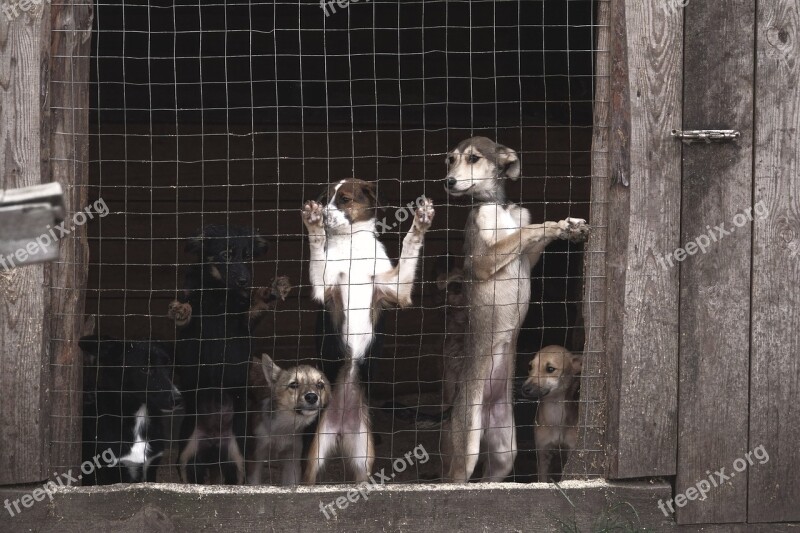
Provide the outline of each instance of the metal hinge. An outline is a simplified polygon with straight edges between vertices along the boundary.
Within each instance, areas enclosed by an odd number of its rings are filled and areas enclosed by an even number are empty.
[[[672,136],[688,144],[696,142],[703,142],[707,143],[718,142],[727,142],[734,141],[740,138],[741,134],[738,130],[691,130],[683,131],[675,129],[671,131]]]

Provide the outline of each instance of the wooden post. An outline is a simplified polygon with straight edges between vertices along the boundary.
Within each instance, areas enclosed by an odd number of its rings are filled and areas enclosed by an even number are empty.
[[[49,464],[45,447],[45,426],[49,422],[44,398],[48,389],[44,343],[43,321],[45,306],[44,265],[30,265],[6,271],[0,270],[0,385],[0,478],[0,484],[25,483],[46,479]],[[49,35],[50,24],[48,3],[40,3],[23,12],[16,3],[14,9],[4,2],[5,9],[0,15],[0,187],[9,188],[37,185],[49,177],[46,173],[46,150],[42,150],[42,126],[47,120],[47,95],[49,48],[43,45],[42,35]]]
[[[579,436],[577,449],[565,466],[565,474],[571,478],[598,477],[604,475],[606,466],[603,434],[606,420],[605,360],[606,356],[604,334],[605,316],[607,223],[607,195],[609,184],[609,142],[611,45],[612,37],[611,25],[613,4],[621,4],[620,0],[600,0],[598,5],[595,61],[596,89],[594,108],[594,127],[592,153],[592,195],[589,221],[592,227],[592,234],[584,249],[584,302],[583,309],[586,340],[583,355],[583,370],[581,380],[581,399],[579,409]]]
[[[51,180],[60,182],[65,189],[65,207],[68,223],[75,212],[83,210],[88,205],[88,143],[89,76],[92,17],[92,5],[84,1],[71,0],[52,5],[51,14],[53,32],[48,44],[51,48],[51,77],[50,86],[51,132]],[[72,468],[80,463],[82,398],[82,356],[77,344],[83,324],[84,304],[88,264],[88,250],[86,226],[75,226],[70,238],[63,241],[60,260],[47,268],[48,304],[48,320],[45,326],[50,355],[51,381],[51,400],[49,425],[50,463],[54,469]]]
[[[676,470],[678,342],[678,269],[663,270],[657,261],[658,257],[678,247],[680,236],[680,193],[681,181],[680,148],[670,135],[671,129],[681,122],[682,72],[682,11],[666,9],[664,0],[625,0],[626,63],[615,65],[612,77],[624,72],[627,92],[613,89],[611,147],[612,184],[609,193],[608,218],[606,347],[608,360],[608,405],[607,444],[610,478],[624,478],[674,475]]]

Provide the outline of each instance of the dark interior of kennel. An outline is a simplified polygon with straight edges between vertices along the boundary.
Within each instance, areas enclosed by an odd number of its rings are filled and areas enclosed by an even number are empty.
[[[270,241],[271,251],[253,265],[255,285],[264,287],[277,275],[287,275],[297,288],[261,324],[254,342],[256,353],[266,352],[284,364],[315,363],[315,324],[318,307],[309,297],[304,229],[298,211],[304,200],[316,197],[327,183],[350,175],[376,182],[387,222],[398,226],[381,237],[393,258],[410,223],[396,210],[424,194],[434,200],[438,212],[425,246],[420,277],[412,309],[387,311],[386,346],[371,390],[375,407],[389,399],[438,408],[442,364],[441,347],[447,310],[435,285],[437,261],[446,253],[460,262],[462,233],[469,202],[449,200],[441,186],[446,151],[470,135],[485,135],[519,151],[524,178],[507,184],[509,198],[530,209],[533,221],[558,220],[567,216],[589,218],[593,86],[594,6],[591,0],[546,0],[506,2],[357,2],[326,17],[317,2],[150,2],[146,5],[98,3],[94,21],[90,129],[90,199],[103,198],[112,213],[89,226],[90,266],[86,306],[99,334],[129,339],[173,340],[176,330],[165,311],[182,284],[186,240],[208,223],[236,224],[254,227]],[[531,307],[518,346],[517,377],[523,377],[531,354],[547,344],[562,344],[579,353],[584,341],[579,313],[582,291],[580,247],[555,243],[534,271]],[[376,469],[423,442],[432,456],[439,451],[439,433],[419,431],[375,408],[375,432],[381,436]],[[520,455],[515,466],[516,480],[531,480],[533,404],[521,401],[516,410]],[[442,477],[433,460],[397,478],[407,481]],[[160,479],[174,479],[173,470],[161,468]]]

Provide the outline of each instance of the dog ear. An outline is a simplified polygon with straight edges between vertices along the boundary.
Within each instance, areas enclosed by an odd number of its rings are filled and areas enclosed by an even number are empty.
[[[500,171],[499,176],[508,178],[515,180],[519,178],[520,174],[520,162],[516,152],[512,149],[501,145],[498,145],[496,149],[496,163]]]
[[[261,235],[255,235],[253,242],[253,247],[252,256],[254,259],[259,257],[268,251],[269,245],[265,237]],[[255,231],[258,233],[258,230]]]
[[[579,356],[573,356],[571,362],[573,375],[580,375],[582,371],[582,358]]]
[[[185,253],[193,255],[200,258],[202,254],[203,242],[204,235],[201,233],[200,235],[190,238],[187,242],[185,248]]]
[[[268,354],[264,353],[261,360],[263,372],[269,386],[272,387],[277,380],[278,376],[281,372],[281,368],[272,360]]]
[[[377,209],[381,208],[377,198],[376,189],[374,183],[368,182],[364,182],[361,188],[363,193],[372,203]]]

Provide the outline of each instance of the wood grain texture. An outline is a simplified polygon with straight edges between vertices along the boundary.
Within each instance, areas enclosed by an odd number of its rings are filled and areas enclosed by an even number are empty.
[[[673,267],[681,271],[681,296],[678,469],[676,491],[680,493],[721,467],[731,468],[733,461],[747,452],[751,230],[749,220],[741,228],[734,225],[734,217],[752,206],[752,170],[755,2],[751,0],[733,0],[728,2],[691,2],[685,10],[684,110],[683,129],[737,129],[743,134],[739,142],[719,144],[697,143],[683,146],[682,247],[705,235],[710,243],[706,253],[699,251]],[[746,521],[747,478],[740,474],[724,486],[709,493],[707,499],[691,501],[677,512],[678,523],[733,523]],[[716,243],[711,241],[709,229],[722,224],[733,232]]]
[[[386,531],[465,532],[482,531],[548,533],[555,531],[599,531],[604,525],[616,523],[620,529],[639,530],[642,526],[654,531],[669,529],[675,523],[659,511],[656,501],[669,497],[670,487],[665,483],[614,483],[570,481],[558,489],[548,484],[525,484],[413,485],[387,484],[367,494],[368,501],[360,499],[337,511],[337,516],[326,520],[319,505],[345,497],[354,485],[290,489],[274,487],[237,487],[160,484],[119,485],[74,489],[57,493],[52,504],[40,503],[11,519],[4,509],[0,516],[0,530],[14,533],[22,531],[104,533],[140,531],[155,532],[207,530],[233,532],[302,531],[312,528],[317,531],[364,532]],[[0,491],[0,498],[17,498],[13,491]]]
[[[46,268],[47,287],[51,287],[48,297],[47,346],[50,359],[51,382],[49,436],[51,470],[69,467],[80,463],[80,444],[82,404],[82,358],[77,342],[82,332],[85,292],[88,267],[88,247],[85,226],[78,226],[68,239],[62,241],[60,261]],[[78,1],[67,1],[52,6],[51,13],[53,31],[48,45],[51,51],[50,120],[51,179],[62,184],[65,191],[65,208],[68,216],[83,209],[88,203],[88,152],[89,58],[92,21],[92,6]]]
[[[800,359],[800,172],[800,7],[795,0],[776,0],[758,3],[757,81],[755,159],[755,202],[764,202],[768,215],[754,223],[754,240],[752,306],[752,340],[750,398],[750,449],[762,445],[769,451],[770,461],[749,469],[749,522],[800,521],[800,420]]]
[[[0,445],[3,449],[0,459],[0,484],[31,482],[46,478],[47,465],[44,443],[44,426],[47,422],[46,412],[42,409],[47,386],[43,369],[43,340],[42,321],[44,305],[43,265],[33,265],[0,272],[0,399]],[[0,17],[0,187],[6,189],[40,184],[42,180],[41,128],[46,90],[42,90],[48,73],[41,67],[48,51],[41,46],[41,34],[49,32],[49,21],[46,17],[47,6],[41,4],[11,20],[4,16]]]
[[[670,130],[681,121],[682,55],[682,13],[662,9],[663,0],[627,0],[625,4],[627,66],[630,116],[630,188],[625,188],[623,183],[613,186],[609,196],[609,223],[607,345],[609,361],[609,433],[608,437],[609,475],[612,479],[674,474],[676,468],[678,328],[678,271],[664,271],[656,264],[656,255],[678,246],[680,221],[680,149],[670,138]],[[611,162],[615,171],[626,166]]]
[[[565,468],[565,478],[580,478],[603,476],[606,468],[604,437],[606,421],[605,357],[605,316],[607,224],[607,195],[609,184],[609,157],[610,79],[612,33],[610,27],[613,3],[621,4],[620,0],[601,0],[598,4],[597,19],[598,31],[596,41],[596,83],[594,107],[594,135],[592,149],[592,195],[589,221],[593,231],[584,249],[584,297],[583,312],[585,332],[585,342],[579,411],[578,448],[571,456]]]

